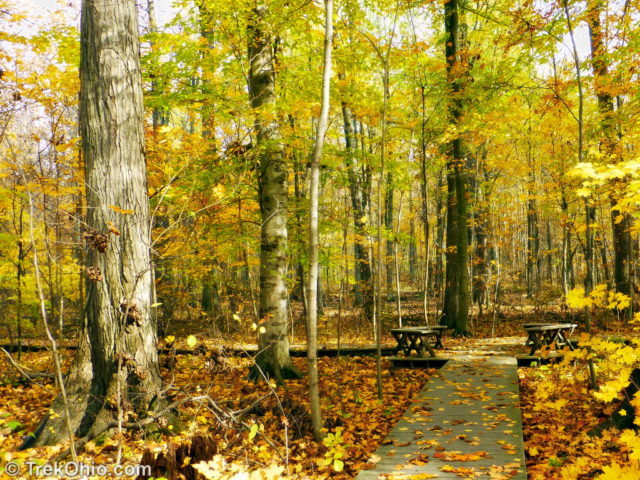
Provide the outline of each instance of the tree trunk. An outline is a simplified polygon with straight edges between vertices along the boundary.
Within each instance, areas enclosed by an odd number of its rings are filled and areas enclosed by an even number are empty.
[[[394,246],[395,242],[393,238],[391,238],[393,230],[394,205],[393,174],[389,171],[386,175],[387,179],[385,197],[385,211],[384,220],[386,240],[386,252],[384,264],[385,265],[386,281],[386,287],[389,299],[391,296],[394,279],[393,280],[394,268]]]
[[[331,59],[332,49],[333,27],[333,0],[325,0],[325,28],[321,110],[310,168],[310,194],[309,249],[309,270],[307,291],[308,295],[307,324],[307,348],[309,387],[312,426],[315,440],[319,442],[322,438],[322,422],[320,400],[317,358],[317,324],[319,283],[320,279],[318,255],[319,245],[319,228],[320,165],[325,138],[328,127],[328,121],[330,102]]]
[[[117,418],[116,404],[123,413],[134,412],[143,417],[163,404],[156,346],[156,328],[151,314],[152,288],[150,249],[150,222],[144,154],[143,110],[136,4],[134,0],[121,0],[113,2],[83,1],[81,23],[81,56],[80,125],[83,158],[86,166],[87,228],[84,235],[88,247],[87,262],[87,299],[86,316],[76,357],[65,382],[72,429],[80,436],[97,434]],[[37,429],[34,441],[37,445],[55,444],[62,439],[66,428],[63,401],[59,395],[54,401],[51,410],[56,415],[47,415]]]
[[[435,265],[435,271],[433,277],[433,291],[439,298],[444,289],[443,283],[445,279],[444,272],[445,268],[443,262],[443,246],[445,242],[446,212],[444,209],[443,200],[445,197],[442,193],[444,184],[443,169],[438,172],[438,179],[436,191],[436,214]],[[426,262],[430,261],[427,257]]]
[[[457,225],[456,204],[456,185],[454,167],[451,160],[449,161],[447,167],[446,221],[446,243],[445,258],[444,293],[443,314],[442,319],[450,328],[454,328],[455,320],[457,316],[458,304],[458,285],[456,281],[456,272],[457,268],[456,259],[456,246],[458,223]]]
[[[153,108],[152,115],[152,123],[154,135],[156,135],[159,127],[168,124],[169,120],[169,108],[157,106]],[[155,0],[147,0],[147,10],[149,26],[149,32],[153,34],[158,32],[157,22],[156,17]],[[153,96],[161,94],[163,88],[161,76],[154,72],[151,84],[151,95]],[[150,47],[153,52],[155,44],[152,39],[150,42]],[[154,59],[154,64],[152,68],[157,68],[156,60]]]
[[[615,163],[616,135],[613,98],[607,90],[608,85],[611,81],[608,77],[608,64],[606,47],[600,18],[604,7],[602,0],[592,0],[588,1],[587,20],[589,27],[594,83],[598,101],[601,135],[600,150],[605,156],[605,163]],[[614,188],[610,196],[614,254],[614,279],[616,291],[631,297],[631,284],[629,274],[629,265],[631,257],[631,250],[629,229],[632,222],[631,216],[627,213],[619,211],[616,207],[619,199],[618,192],[622,189]],[[630,314],[631,310],[627,308],[627,313]]]
[[[483,181],[483,184],[477,187],[479,195],[476,198],[474,213],[475,245],[473,263],[475,268],[472,280],[472,301],[477,304],[481,313],[483,306],[487,300],[487,287],[489,247],[489,233],[490,229],[489,220],[489,201],[490,197],[487,186],[487,175],[484,164],[486,152],[483,152],[481,163],[478,168],[479,172],[477,176],[477,180]]]
[[[216,11],[211,8],[205,1],[195,1],[198,9],[198,18],[200,29],[200,34],[203,40],[203,44],[201,55],[202,74],[200,76],[199,80],[203,98],[208,100],[201,106],[202,137],[208,141],[208,146],[207,153],[213,158],[217,150],[217,144],[215,132],[216,128],[215,108],[214,101],[216,97],[212,84],[210,80],[212,72],[216,71],[217,64],[212,61],[216,46],[214,31],[213,26],[216,20]]]
[[[584,123],[583,119],[584,107],[584,96],[582,82],[580,59],[579,56],[568,5],[568,0],[563,0],[563,6],[570,38],[571,39],[578,91],[578,159],[579,163],[583,163],[584,153]],[[585,252],[586,274],[584,283],[585,285],[585,293],[589,294],[593,287],[593,225],[595,225],[595,202],[589,198],[585,198],[585,219],[586,223],[585,238]],[[588,363],[592,388],[597,388],[595,367],[593,359],[589,359]],[[587,334],[591,335],[591,318],[590,311],[587,307],[586,316],[585,327]]]
[[[258,187],[261,218],[260,281],[259,311],[261,326],[258,337],[259,353],[255,359],[256,363],[249,377],[259,379],[263,374],[274,377],[280,382],[287,378],[300,378],[300,374],[293,366],[289,353],[287,314],[288,298],[286,285],[287,255],[287,213],[288,193],[287,178],[288,174],[275,113],[276,94],[275,89],[275,58],[273,40],[265,27],[266,6],[260,5],[253,10],[248,29],[249,81],[249,95],[255,114],[255,129],[258,164]]]
[[[409,237],[407,261],[409,279],[409,283],[412,285],[415,283],[417,268],[416,269],[417,258],[416,235],[414,215],[412,214],[413,210],[413,191],[409,190],[409,210],[410,214],[409,221]]]
[[[546,251],[545,255],[546,261],[546,278],[549,283],[552,283],[553,277],[553,259],[552,257],[553,245],[551,227],[551,223],[547,218],[546,225]]]
[[[571,250],[572,246],[571,237],[571,221],[569,215],[568,204],[564,184],[561,184],[561,209],[562,213],[561,217],[563,234],[562,239],[561,283],[564,295],[566,295],[573,287],[573,266],[571,260]]]
[[[290,153],[293,167],[294,191],[294,216],[295,220],[294,227],[294,233],[295,237],[298,241],[293,253],[296,258],[295,274],[296,280],[292,292],[291,297],[297,301],[301,301],[303,308],[303,316],[307,317],[307,301],[305,289],[305,270],[303,261],[304,257],[302,254],[305,248],[305,242],[303,232],[303,214],[304,202],[306,194],[305,189],[306,184],[304,166],[300,160],[295,148],[291,148]],[[296,125],[295,118],[290,114],[288,118],[289,125],[293,131]]]
[[[426,98],[425,87],[421,85],[421,121],[420,144],[420,179],[421,217],[423,229],[424,251],[424,256],[423,309],[426,324],[428,324],[430,267],[430,246],[429,223],[428,198],[427,154],[426,124],[427,120],[426,111]],[[439,198],[439,189],[437,193]]]
[[[22,330],[23,300],[22,295],[23,289],[24,263],[26,259],[26,252],[24,247],[24,243],[22,239],[24,222],[23,221],[23,214],[24,210],[21,205],[18,223],[19,227],[17,232],[18,236],[17,247],[18,245],[18,255],[16,273],[17,292],[16,301],[16,321],[18,348],[18,360],[21,360],[22,348]]]
[[[526,251],[527,255],[526,263],[527,267],[526,272],[527,294],[527,298],[532,298],[534,292],[538,290],[540,277],[539,266],[539,234],[537,204],[534,191],[535,181],[535,176],[533,170],[533,166],[531,156],[529,160],[530,175],[527,187],[527,241],[526,243],[527,247]]]
[[[449,144],[448,177],[448,210],[449,218],[447,224],[447,264],[444,317],[448,325],[453,328],[456,335],[468,335],[469,284],[468,263],[468,254],[467,201],[464,168],[464,146],[462,136],[458,134]],[[462,70],[459,48],[459,9],[458,0],[449,0],[445,5],[445,29],[447,34],[445,52],[446,57],[449,101],[448,108],[449,122],[457,130],[462,120],[463,112],[463,102],[461,96],[466,78],[468,72]]]
[[[367,213],[370,198],[371,184],[371,171],[369,166],[365,164],[361,165],[357,164],[355,159],[356,137],[355,126],[346,103],[342,102],[343,125],[346,149],[346,164],[354,223],[354,242],[355,278],[356,282],[355,289],[355,305],[362,305],[365,317],[369,319],[372,318],[373,304],[373,297],[371,285],[371,266],[368,258],[366,237]]]

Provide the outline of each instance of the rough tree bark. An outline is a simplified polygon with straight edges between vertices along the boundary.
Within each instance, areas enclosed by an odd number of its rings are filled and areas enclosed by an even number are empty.
[[[598,109],[600,117],[601,140],[600,145],[601,151],[605,154],[606,162],[615,163],[616,137],[613,96],[607,91],[608,77],[608,67],[607,54],[603,30],[600,18],[605,6],[603,0],[591,0],[588,2],[587,21],[589,27],[594,84],[598,102]],[[614,278],[616,291],[631,297],[631,284],[629,272],[629,267],[631,250],[630,246],[631,242],[629,229],[633,220],[628,213],[620,212],[616,207],[618,199],[614,188],[610,196],[614,254]],[[626,313],[630,314],[632,310],[628,309]]]
[[[444,202],[447,197],[443,194],[444,182],[444,169],[442,168],[438,171],[437,178],[437,185],[435,191],[435,197],[436,201],[435,208],[435,221],[436,219],[434,248],[435,252],[435,259],[434,272],[432,286],[433,291],[437,298],[441,298],[444,288],[444,271],[443,252],[445,252],[445,239],[446,217],[446,211],[444,207]],[[428,259],[428,256],[425,247],[425,254]],[[426,285],[427,290],[430,285]]]
[[[351,114],[346,103],[342,101],[342,110],[346,152],[346,163],[354,225],[354,242],[355,278],[356,282],[355,289],[355,305],[362,305],[366,319],[372,318],[373,310],[373,295],[371,285],[371,267],[367,252],[367,234],[366,230],[367,220],[367,214],[371,192],[371,168],[367,163],[359,164],[356,157],[356,146],[357,140],[355,120],[351,119]]]
[[[447,182],[448,188],[447,251],[445,299],[443,314],[445,322],[454,330],[456,335],[468,335],[469,286],[468,255],[467,201],[464,168],[464,146],[461,134],[457,133],[449,144],[449,153]],[[449,122],[457,129],[462,121],[463,111],[463,101],[462,97],[466,73],[466,68],[461,60],[459,45],[459,0],[450,0],[444,5],[446,38],[445,54],[447,65],[448,95],[449,99],[448,108]]]
[[[116,419],[118,404],[125,417],[134,412],[142,417],[164,405],[158,364],[156,328],[152,315],[152,279],[150,251],[150,223],[144,153],[143,108],[139,56],[137,9],[135,0],[116,0],[109,2],[86,1],[82,3],[81,31],[80,100],[80,127],[85,173],[87,205],[87,228],[84,235],[87,245],[87,293],[86,316],[76,357],[65,381],[72,430],[79,436],[91,436],[100,432]],[[55,415],[45,415],[32,441],[23,446],[56,444],[65,436],[65,417],[62,397],[54,399],[51,410]]]
[[[249,91],[251,105],[255,112],[254,130],[256,137],[258,187],[261,221],[260,275],[259,316],[262,323],[258,338],[259,352],[255,359],[256,363],[250,374],[251,379],[259,379],[263,374],[274,377],[280,382],[288,378],[301,378],[300,374],[293,366],[289,353],[287,313],[288,299],[286,284],[287,250],[287,236],[288,174],[275,113],[276,95],[276,85],[274,40],[265,27],[267,10],[264,5],[257,4],[252,12],[248,27]]]
[[[481,314],[483,306],[488,301],[488,287],[487,278],[489,273],[490,251],[489,237],[490,227],[490,213],[489,209],[491,193],[489,183],[489,176],[485,167],[486,155],[486,150],[483,149],[479,159],[478,171],[476,177],[477,192],[474,211],[474,230],[475,242],[473,263],[474,265],[474,274],[472,280],[472,301],[478,305]]]

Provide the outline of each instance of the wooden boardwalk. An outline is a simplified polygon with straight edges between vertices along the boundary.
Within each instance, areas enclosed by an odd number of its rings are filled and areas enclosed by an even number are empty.
[[[453,357],[427,384],[375,454],[372,460],[377,460],[373,468],[361,471],[356,478],[360,480],[421,480],[431,478],[446,479],[527,480],[520,410],[516,359],[512,357],[467,355]]]

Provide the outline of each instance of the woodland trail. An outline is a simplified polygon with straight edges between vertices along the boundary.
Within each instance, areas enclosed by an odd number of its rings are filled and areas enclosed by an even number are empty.
[[[470,354],[452,355],[446,365],[438,371],[413,401],[413,405],[409,408],[376,452],[374,460],[378,460],[374,468],[359,472],[357,480],[391,479],[396,480],[420,480],[429,478],[450,479],[500,479],[526,480],[526,473],[516,358],[480,350]]]

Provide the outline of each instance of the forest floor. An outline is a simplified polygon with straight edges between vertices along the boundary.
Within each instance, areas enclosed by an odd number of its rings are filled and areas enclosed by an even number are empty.
[[[434,371],[426,370],[391,370],[388,361],[383,360],[383,402],[376,395],[375,359],[371,357],[321,358],[319,362],[323,413],[327,432],[333,434],[323,444],[312,440],[305,380],[290,381],[284,386],[246,380],[251,358],[211,354],[210,346],[221,344],[221,339],[198,334],[199,345],[207,345],[190,355],[162,355],[163,375],[175,399],[207,394],[225,412],[243,412],[237,422],[227,419],[221,424],[220,415],[201,402],[186,403],[181,407],[184,429],[151,438],[128,432],[124,439],[100,437],[89,443],[79,459],[87,465],[111,465],[116,461],[120,448],[124,464],[137,464],[145,450],[160,452],[170,443],[179,444],[198,434],[210,435],[217,446],[217,455],[210,468],[226,472],[222,479],[244,472],[258,472],[262,479],[281,478],[287,470],[293,478],[315,478],[352,479],[362,469],[370,468],[375,462],[374,452]],[[585,367],[575,364],[519,368],[522,413],[529,480],[580,480],[597,477],[604,466],[613,463],[629,464],[629,452],[616,433],[607,432],[599,439],[586,434],[613,410],[615,403],[607,406],[595,400],[587,387],[576,380],[576,370]],[[0,357],[0,474],[8,461],[45,463],[63,448],[59,446],[17,452],[16,448],[47,411],[57,389],[49,379],[25,382],[4,357]],[[540,316],[535,312],[515,312],[474,321],[474,339],[445,338],[445,351],[441,355],[494,351],[499,354],[518,355],[526,354],[522,324]],[[51,371],[51,357],[47,351],[22,353],[20,363],[38,371]],[[606,334],[621,336],[635,335],[630,328],[615,320],[595,320],[596,329],[607,326]],[[365,324],[354,330],[341,333],[341,342],[365,344],[369,327]],[[238,334],[225,339],[228,345],[249,344],[251,336]],[[293,358],[297,368],[306,370],[305,358]],[[335,345],[335,338],[326,335],[321,342]],[[62,350],[67,365],[74,351]],[[176,345],[186,348],[185,337],[177,337]],[[331,331],[333,318],[330,314],[324,329]],[[342,462],[336,470],[336,458]]]

